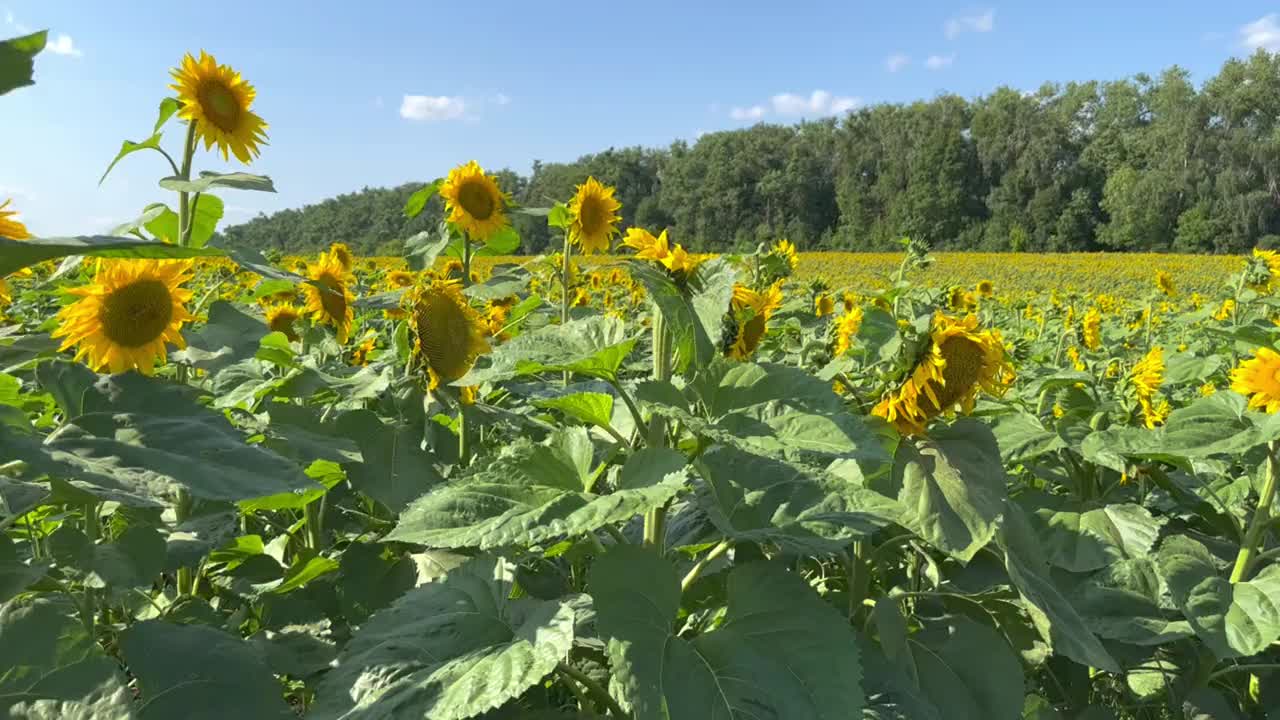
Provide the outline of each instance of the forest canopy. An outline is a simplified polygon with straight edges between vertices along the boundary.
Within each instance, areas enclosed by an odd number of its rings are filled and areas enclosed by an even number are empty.
[[[566,199],[588,175],[617,187],[624,224],[667,229],[689,249],[707,252],[740,250],[786,236],[802,250],[886,250],[903,236],[924,240],[941,249],[999,251],[1162,251],[1224,253],[1280,245],[1280,55],[1260,50],[1248,59],[1229,59],[1217,74],[1196,88],[1187,71],[1175,66],[1154,77],[1142,74],[1121,80],[1046,84],[1033,93],[1005,87],[973,100],[949,94],[907,104],[878,104],[835,118],[789,126],[764,124],[702,135],[696,142],[675,141],[665,149],[638,148],[610,149],[565,163],[535,162],[528,176],[507,169],[499,173],[501,186],[521,205],[541,208]],[[311,252],[341,240],[361,254],[398,254],[404,239],[436,224],[441,214],[438,197],[415,219],[401,213],[409,195],[433,178],[392,188],[368,188],[301,208],[264,215],[224,230],[221,244],[291,253]],[[516,215],[524,252],[540,253],[556,243],[541,217]]]

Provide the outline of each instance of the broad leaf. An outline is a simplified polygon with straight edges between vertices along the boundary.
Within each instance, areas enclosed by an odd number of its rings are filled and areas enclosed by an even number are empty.
[[[42,30],[27,35],[0,41],[0,97],[17,88],[34,85],[34,57],[45,48],[47,41],[47,31]]]
[[[1165,520],[1153,517],[1146,508],[1130,503],[1108,505],[1083,511],[1045,507],[1035,511],[1034,516],[1039,522],[1042,543],[1050,563],[1073,572],[1085,572],[1101,568],[1122,559],[1145,556],[1153,547]]]
[[[0,237],[0,276],[8,275],[21,269],[47,260],[76,255],[99,257],[130,258],[155,258],[162,259],[218,256],[224,254],[221,250],[214,248],[183,247],[154,241],[131,238],[103,236],[78,236],[59,238],[32,238],[21,241]]]
[[[566,371],[614,382],[622,363],[635,345],[636,337],[628,337],[625,322],[609,317],[593,316],[561,325],[548,326],[519,336],[495,349],[488,357],[490,365],[473,369],[468,375],[453,384],[464,386],[505,380],[519,376]]]
[[[214,373],[229,365],[254,356],[258,352],[260,340],[270,331],[261,319],[248,314],[234,304],[219,299],[209,306],[207,323],[198,330],[184,331],[187,347],[172,354],[174,360]]]
[[[1020,660],[1000,632],[962,616],[952,616],[911,637],[911,645],[920,687],[945,720],[983,720],[998,718],[1016,718],[1020,716],[1024,700],[1023,674]]]
[[[412,501],[443,482],[443,478],[435,468],[433,455],[422,448],[422,429],[403,423],[385,424],[370,410],[352,410],[339,417],[336,428],[337,432],[355,441],[362,456],[362,462],[346,462],[343,466],[356,489],[381,503],[393,512],[400,512]]]
[[[159,181],[160,187],[177,192],[203,193],[213,188],[222,187],[234,189],[275,192],[274,185],[269,177],[240,172],[226,173],[219,173],[208,171],[202,171],[197,179],[191,180],[183,180],[177,177],[166,177]]]
[[[678,286],[663,269],[649,262],[637,261],[628,264],[632,277],[643,285],[664,319],[667,331],[671,336],[676,371],[683,374],[690,366],[703,367],[718,357],[724,313],[728,310],[737,273],[728,261],[717,259],[702,263],[683,285]]]

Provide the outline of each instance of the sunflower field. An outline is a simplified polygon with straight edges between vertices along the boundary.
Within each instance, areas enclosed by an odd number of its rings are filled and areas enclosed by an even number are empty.
[[[211,246],[226,193],[273,190],[270,177],[249,172],[267,139],[267,122],[252,112],[254,87],[204,52],[182,59],[148,139],[124,143],[114,164],[142,151],[164,155],[166,197],[107,237],[31,238],[12,204],[0,206],[0,707],[7,718],[385,719],[889,720],[1280,718],[1280,516],[1275,501],[1280,445],[1280,255],[1261,249],[1244,258],[1024,259],[943,255],[909,239],[895,256],[800,256],[785,239],[737,257],[692,255],[662,228],[621,227],[614,189],[592,179],[550,208],[519,207],[477,162],[460,165],[410,198],[404,213],[415,216],[437,194],[448,212],[438,228],[406,239],[400,258],[361,258],[339,243],[313,258],[269,257]],[[516,258],[515,214],[544,218],[564,242],[556,255]],[[240,173],[198,171],[206,152],[246,165]]]

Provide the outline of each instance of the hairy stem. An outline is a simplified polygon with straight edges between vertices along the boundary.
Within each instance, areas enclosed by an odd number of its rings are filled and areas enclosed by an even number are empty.
[[[732,543],[729,539],[725,539],[712,548],[709,553],[697,562],[690,570],[683,579],[681,585],[682,592],[685,592],[695,583],[707,566],[723,555],[732,547]]]
[[[190,237],[190,222],[192,211],[189,192],[179,191],[178,225],[180,235],[176,240],[178,245],[185,246],[189,245]],[[179,179],[185,181],[190,179],[191,168],[196,146],[196,121],[193,119],[188,121],[188,129],[184,145],[181,169],[178,174]]]
[[[562,661],[555,666],[557,673],[576,682],[581,685],[592,699],[609,710],[610,714],[617,718],[628,718],[629,716],[601,685],[584,673]]]
[[[1258,546],[1271,519],[1271,506],[1276,493],[1277,475],[1276,461],[1277,441],[1271,441],[1268,446],[1264,484],[1260,494],[1258,505],[1247,529],[1230,578],[1232,584],[1246,580],[1256,562]]]

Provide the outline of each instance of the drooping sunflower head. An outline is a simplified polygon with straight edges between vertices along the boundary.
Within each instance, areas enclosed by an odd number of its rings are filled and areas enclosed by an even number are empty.
[[[586,181],[577,187],[576,192],[568,206],[571,219],[569,230],[569,238],[578,245],[584,254],[591,254],[597,252],[608,252],[612,238],[618,233],[617,225],[622,218],[617,213],[622,204],[614,197],[615,188],[603,185],[593,177],[589,177]]]
[[[355,261],[355,257],[349,246],[343,242],[333,243],[330,247],[329,252],[343,268],[347,272],[352,271]]]
[[[957,311],[967,311],[972,309],[976,304],[974,296],[962,287],[957,286],[950,289],[948,300],[948,304],[951,309]]]
[[[1155,395],[1163,381],[1165,366],[1162,346],[1154,346],[1148,352],[1131,370],[1130,377],[1137,397],[1149,399]]]
[[[242,163],[249,164],[259,153],[259,144],[266,144],[266,122],[250,110],[257,92],[232,67],[217,64],[213,56],[202,51],[198,60],[188,53],[183,59],[180,68],[170,71],[175,82],[169,87],[178,93],[182,106],[178,113],[179,117],[195,123],[197,136],[204,139],[206,151],[216,144],[225,161],[232,153]]]
[[[815,297],[815,316],[820,317],[824,317],[833,313],[835,306],[835,300],[830,294],[822,293]]]
[[[1086,348],[1091,351],[1098,350],[1101,346],[1101,314],[1096,307],[1090,309],[1085,315],[1082,321],[1082,340]]]
[[[306,299],[305,311],[316,323],[330,325],[335,329],[339,343],[346,343],[354,317],[353,304],[354,296],[350,288],[352,277],[334,254],[327,252],[320,255],[319,259],[308,267],[308,276],[313,282],[303,286]]]
[[[504,208],[509,199],[499,188],[496,177],[487,174],[476,161],[470,161],[451,170],[440,190],[440,194],[446,203],[447,220],[460,228],[473,240],[486,242],[509,224]]]
[[[376,348],[377,338],[377,334],[371,332],[362,339],[351,352],[350,357],[350,364],[354,366],[364,366],[368,364],[372,355]]]
[[[976,285],[975,290],[978,295],[982,297],[992,297],[994,294],[994,283],[990,280],[985,279],[979,281]]]
[[[300,337],[295,326],[300,317],[299,311],[289,303],[269,306],[266,310],[266,323],[271,332],[281,332],[291,341],[298,341]]]
[[[980,390],[999,397],[1013,381],[1015,374],[1005,355],[1005,349],[1000,333],[995,330],[980,330],[975,315],[956,318],[939,313],[935,315],[927,346],[911,372],[898,389],[891,392],[873,409],[873,413],[893,423],[904,434],[922,434],[929,419],[954,412],[958,408],[964,413],[970,412]]]
[[[0,237],[3,237],[16,240],[22,240],[31,237],[30,234],[24,224],[14,219],[17,214],[17,211],[5,209],[11,204],[11,199],[7,199],[0,204]]]
[[[410,310],[415,356],[419,366],[427,370],[434,384],[439,382],[450,383],[469,372],[478,357],[489,350],[490,346],[485,337],[486,326],[479,314],[471,307],[456,281],[436,280],[419,286],[407,300],[406,307]]]
[[[771,252],[784,260],[791,271],[797,270],[799,260],[797,251],[795,245],[790,241],[786,239],[780,239],[773,246]]]
[[[1175,287],[1171,275],[1164,271],[1158,271],[1156,275],[1155,282],[1157,289],[1162,293],[1168,296],[1175,295]]]
[[[86,359],[89,366],[96,370],[108,369],[112,374],[134,369],[144,374],[152,374],[157,360],[163,361],[167,356],[166,342],[183,349],[185,342],[179,331],[183,324],[194,319],[185,306],[193,294],[181,285],[192,278],[190,261],[173,261],[142,259],[99,260],[93,283],[67,291],[80,299],[58,312],[59,327],[52,336],[64,338],[59,350],[76,347],[76,360]]]
[[[774,312],[781,307],[783,299],[780,280],[763,291],[756,291],[742,285],[735,286],[731,305],[736,332],[727,348],[727,356],[740,360],[748,360],[758,347],[768,331],[768,322]]]
[[[1260,346],[1252,358],[1242,361],[1231,373],[1231,389],[1249,398],[1249,408],[1260,409],[1267,413],[1280,412],[1280,354],[1270,348]]]

